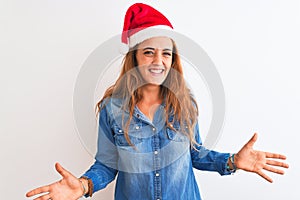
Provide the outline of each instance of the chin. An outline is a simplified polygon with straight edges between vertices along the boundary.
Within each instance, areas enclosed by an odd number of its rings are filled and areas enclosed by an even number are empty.
[[[152,82],[149,82],[145,85],[150,86],[159,86],[163,83]]]
[[[163,84],[164,80],[158,80],[160,81],[157,80],[153,81],[155,80],[150,80],[146,82],[148,83],[147,84],[159,86]]]

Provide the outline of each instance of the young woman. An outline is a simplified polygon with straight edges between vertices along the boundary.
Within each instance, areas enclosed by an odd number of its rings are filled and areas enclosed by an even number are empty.
[[[187,199],[196,200],[201,198],[192,168],[210,171],[215,171],[223,175],[232,174],[238,169],[256,173],[271,183],[272,179],[263,173],[263,169],[274,173],[283,174],[282,170],[272,167],[277,166],[287,168],[287,164],[272,159],[286,159],[283,155],[254,150],[253,146],[257,138],[257,133],[241,149],[237,154],[222,153],[206,149],[201,144],[197,119],[198,113],[197,105],[183,78],[183,70],[174,40],[167,35],[158,33],[155,28],[164,26],[172,29],[172,25],[163,15],[153,8],[144,4],[135,4],[127,10],[122,38],[123,43],[128,45],[130,49],[124,58],[123,65],[120,75],[115,84],[106,90],[104,96],[97,105],[99,116],[98,149],[95,162],[87,172],[81,177],[77,178],[57,163],[56,168],[63,178],[59,181],[33,190],[27,193],[27,197],[42,194],[37,200],[74,200],[84,196],[91,196],[95,192],[106,187],[118,174],[115,192],[115,199],[121,200],[126,199],[157,200],[164,199],[168,200]]]

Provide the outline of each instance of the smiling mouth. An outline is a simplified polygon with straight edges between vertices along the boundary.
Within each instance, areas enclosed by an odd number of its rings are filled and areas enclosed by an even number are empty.
[[[164,69],[149,69],[149,73],[150,72],[154,74],[162,74],[164,71]]]

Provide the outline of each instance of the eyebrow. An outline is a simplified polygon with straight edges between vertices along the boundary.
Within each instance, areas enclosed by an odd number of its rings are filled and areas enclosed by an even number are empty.
[[[149,50],[155,50],[155,48],[151,47],[146,47],[142,49],[144,50],[142,51]],[[163,49],[163,51],[172,51],[172,50],[168,48],[164,48],[166,49]]]

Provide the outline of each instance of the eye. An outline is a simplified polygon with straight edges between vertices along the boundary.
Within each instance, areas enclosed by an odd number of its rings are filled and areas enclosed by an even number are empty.
[[[173,56],[172,55],[172,53],[170,52],[163,52],[163,55],[167,57]]]
[[[149,56],[151,56],[155,53],[152,51],[146,51],[145,50],[144,55]]]

